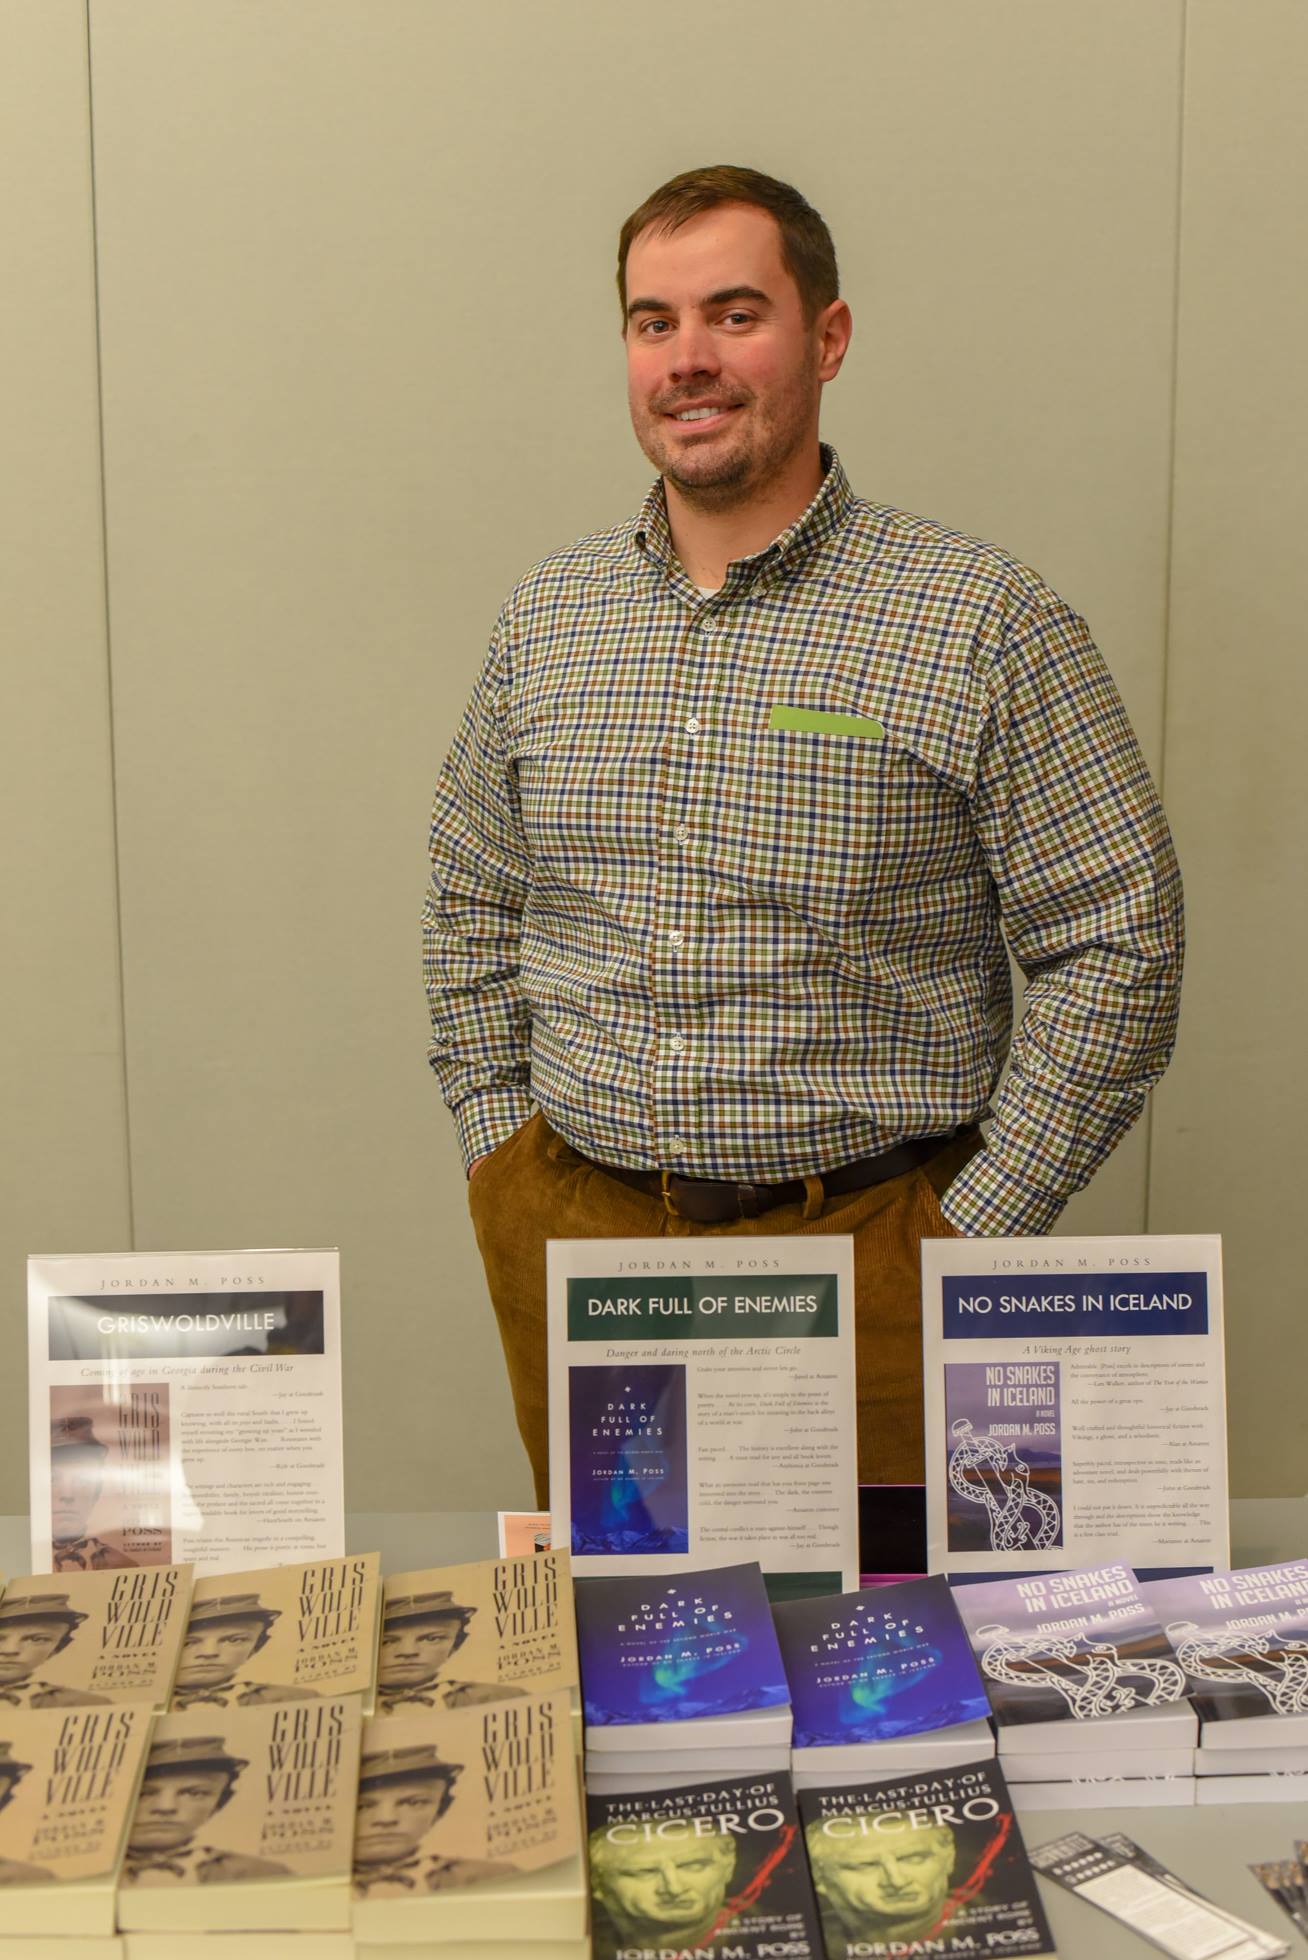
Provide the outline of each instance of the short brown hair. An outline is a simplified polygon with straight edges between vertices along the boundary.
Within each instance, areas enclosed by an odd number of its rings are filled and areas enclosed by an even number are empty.
[[[655,226],[666,235],[701,213],[723,203],[741,203],[764,209],[776,220],[780,234],[782,260],[798,289],[806,321],[811,323],[819,311],[839,296],[839,279],[834,245],[826,223],[795,188],[767,175],[743,166],[721,165],[697,168],[677,175],[652,193],[625,221],[619,237],[617,280],[624,325],[627,305],[626,263],[632,241],[648,227]]]

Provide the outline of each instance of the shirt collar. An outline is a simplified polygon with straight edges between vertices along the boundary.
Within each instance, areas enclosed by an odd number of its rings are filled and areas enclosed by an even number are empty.
[[[724,589],[738,589],[765,568],[776,570],[793,566],[828,539],[843,524],[855,503],[854,496],[835,450],[824,443],[819,446],[824,469],[823,481],[810,504],[775,540],[755,554],[732,562]],[[662,476],[656,480],[631,526],[631,547],[670,573],[681,571],[672,543]]]

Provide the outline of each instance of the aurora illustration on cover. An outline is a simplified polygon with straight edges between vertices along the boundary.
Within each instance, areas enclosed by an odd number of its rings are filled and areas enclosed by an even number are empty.
[[[569,1425],[571,1468],[571,1547],[572,1553],[628,1556],[682,1554],[689,1550],[689,1532],[685,1370],[677,1365],[579,1366],[569,1369]]]
[[[760,1566],[750,1563],[670,1576],[596,1578],[577,1588],[576,1601],[585,1722],[591,1726],[683,1720],[788,1704],[789,1692]]]
[[[883,1741],[985,1718],[990,1713],[986,1691],[946,1578],[936,1576],[842,1595],[780,1603],[773,1611],[794,1710],[793,1744],[797,1749]]]

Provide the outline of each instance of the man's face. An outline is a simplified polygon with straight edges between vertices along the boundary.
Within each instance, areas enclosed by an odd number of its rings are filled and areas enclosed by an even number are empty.
[[[730,1839],[674,1834],[661,1838],[629,1844],[605,1844],[599,1864],[598,1882],[603,1897],[624,1924],[640,1923],[661,1931],[688,1931],[710,1921],[724,1903],[735,1862],[735,1848]]]
[[[23,1680],[43,1663],[60,1643],[67,1629],[63,1621],[35,1620],[18,1623],[0,1624],[0,1686]]]
[[[137,1851],[170,1851],[182,1845],[213,1815],[228,1783],[228,1772],[218,1767],[148,1774],[143,1783],[131,1829],[130,1847]]]
[[[81,1536],[99,1495],[102,1481],[101,1462],[98,1453],[70,1448],[53,1450],[51,1460],[51,1489],[52,1535],[57,1539]]]
[[[391,1623],[383,1632],[379,1665],[379,1682],[386,1687],[406,1687],[419,1685],[433,1680],[452,1652],[461,1623],[454,1619],[441,1620]]]
[[[881,1919],[896,1922],[935,1917],[947,1897],[955,1853],[952,1833],[946,1828],[913,1831],[908,1829],[843,1840],[824,1838],[817,1864],[819,1884],[846,1926]]]
[[[692,502],[723,509],[750,499],[807,448],[816,449],[821,382],[836,372],[820,333],[830,309],[808,326],[794,280],[782,263],[780,233],[772,215],[749,205],[726,203],[701,214],[666,236],[649,227],[631,243],[626,268],[628,315],[625,328],[629,403],[634,432],[649,461]],[[689,410],[713,412],[684,419]]]
[[[259,1619],[241,1619],[221,1622],[187,1632],[177,1674],[178,1687],[211,1687],[223,1685],[235,1675],[257,1646],[264,1623]]]
[[[357,1800],[354,1857],[358,1864],[384,1863],[409,1856],[437,1821],[447,1784],[443,1777],[400,1779],[361,1790]]]

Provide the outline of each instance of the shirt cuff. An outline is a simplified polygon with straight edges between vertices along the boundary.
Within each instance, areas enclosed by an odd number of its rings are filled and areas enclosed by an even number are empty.
[[[1050,1231],[1065,1205],[1066,1199],[1026,1186],[1003,1168],[992,1151],[987,1148],[976,1154],[949,1185],[939,1203],[946,1221],[963,1235],[971,1237],[1014,1236],[1040,1236]]]
[[[506,1086],[482,1090],[465,1099],[453,1112],[467,1171],[476,1159],[488,1154],[505,1141],[530,1118],[535,1104],[527,1087]]]

